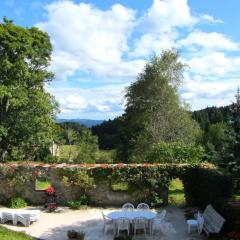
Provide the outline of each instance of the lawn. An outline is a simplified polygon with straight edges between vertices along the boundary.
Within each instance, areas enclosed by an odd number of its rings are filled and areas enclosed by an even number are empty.
[[[171,205],[181,207],[185,205],[186,201],[185,202],[184,187],[182,181],[180,179],[176,178],[177,179],[173,179],[169,187],[169,205]]]
[[[40,191],[46,190],[47,188],[51,186],[51,182],[47,180],[44,180],[36,179],[35,186],[35,190]]]
[[[23,233],[16,232],[5,228],[1,226],[0,227],[0,239],[3,240],[33,240],[33,238],[32,238],[27,235]]]

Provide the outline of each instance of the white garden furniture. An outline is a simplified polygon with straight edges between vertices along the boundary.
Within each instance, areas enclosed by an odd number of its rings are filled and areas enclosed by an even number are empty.
[[[143,217],[138,217],[134,219],[133,222],[134,235],[136,235],[138,229],[139,230],[143,230],[146,237],[146,233],[148,224],[148,219],[147,219]]]
[[[4,223],[10,221],[15,225],[17,225],[18,222],[21,222],[24,226],[28,227],[32,221],[33,222],[34,222],[38,220],[40,215],[40,211],[38,210],[24,210],[6,209],[1,211],[3,212],[1,213],[2,217],[1,223]]]
[[[166,216],[167,211],[164,208],[160,213],[160,214],[155,217],[157,218],[154,218],[150,231],[151,235],[153,235],[154,231],[160,230],[160,227],[163,223]]]
[[[220,232],[223,225],[226,220],[217,212],[216,211],[211,205],[208,205],[205,210],[204,209],[203,216],[204,220],[203,229],[207,235],[211,234],[212,233],[218,233]]]
[[[108,230],[110,229],[114,231],[114,229],[113,220],[108,218],[103,212],[101,212],[104,220],[104,226],[103,230],[104,234],[107,233]]]
[[[137,209],[142,210],[149,210],[149,205],[145,203],[140,203],[139,205],[138,203]]]
[[[125,203],[122,207],[122,209],[131,211],[132,210],[134,209],[134,205],[130,203]]]
[[[122,218],[117,219],[115,223],[116,223],[116,228],[117,236],[119,236],[120,231],[122,231],[126,230],[128,234],[129,237],[130,231],[130,220],[126,218],[122,217]]]
[[[188,233],[191,233],[192,229],[197,229],[199,234],[201,234],[203,228],[204,220],[204,219],[200,213],[198,211],[197,216],[197,218],[195,219],[191,219],[187,220],[188,229]]]

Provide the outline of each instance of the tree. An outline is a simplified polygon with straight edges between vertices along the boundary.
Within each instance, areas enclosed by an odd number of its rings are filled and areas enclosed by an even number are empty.
[[[93,136],[91,130],[78,123],[72,122],[66,122],[59,124],[62,130],[60,133],[60,142],[67,145],[68,159],[64,159],[66,160],[70,160],[76,163],[91,163],[96,161],[96,157],[98,153],[98,140],[97,136]]]
[[[44,89],[45,84],[53,79],[53,74],[47,70],[50,62],[52,47],[50,41],[49,36],[35,27],[29,28],[24,28],[14,25],[12,21],[4,18],[2,23],[0,23],[0,162],[10,158],[23,159],[33,159],[38,150],[42,147],[51,143],[53,139],[55,128],[54,118],[58,109],[57,104],[53,97],[48,93]]]
[[[211,162],[213,162],[217,164],[221,164],[226,163],[232,160],[233,155],[232,157],[233,148],[235,140],[235,136],[233,128],[226,123],[220,122],[215,124],[211,124],[208,129],[205,133],[203,137],[203,145],[205,145],[207,154],[207,160]]]
[[[139,161],[145,158],[147,154],[152,148],[156,144],[161,141],[166,142],[172,142],[181,141],[186,143],[190,143],[194,142],[199,129],[197,123],[191,119],[190,115],[186,108],[181,103],[177,92],[183,76],[182,76],[185,66],[179,60],[179,53],[174,50],[170,51],[163,51],[161,55],[152,57],[150,61],[146,65],[142,73],[139,74],[137,81],[131,84],[128,88],[125,96],[127,104],[124,116],[124,123],[121,135],[121,143],[118,149],[118,157],[125,161]]]

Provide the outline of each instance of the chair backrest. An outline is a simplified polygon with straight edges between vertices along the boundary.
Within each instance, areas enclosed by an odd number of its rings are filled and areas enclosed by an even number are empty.
[[[211,205],[208,205],[204,211],[203,214],[204,221],[203,228],[207,233],[219,233],[223,225],[226,220],[217,212],[216,211]]]
[[[148,210],[149,209],[149,205],[145,203],[140,203],[139,205],[138,203],[137,209],[142,210]]]
[[[148,223],[148,219],[144,217],[137,217],[133,219],[133,222],[135,226],[142,225],[146,225]]]
[[[125,229],[129,227],[130,225],[130,220],[128,218],[122,217],[120,219],[119,217],[116,221],[115,219],[115,222],[117,226],[117,228],[122,229],[124,228]]]
[[[199,211],[197,214],[198,229],[199,233],[201,233],[203,228],[204,223],[204,219],[202,215],[201,215]]]
[[[125,203],[122,207],[122,209],[127,210],[133,210],[134,209],[134,205],[130,203]]]
[[[104,213],[102,212],[104,211],[101,211],[103,219],[104,219],[104,221],[105,223],[107,219]]]
[[[164,219],[166,215],[167,212],[164,208],[160,213],[158,217],[157,216],[158,221],[162,222]]]

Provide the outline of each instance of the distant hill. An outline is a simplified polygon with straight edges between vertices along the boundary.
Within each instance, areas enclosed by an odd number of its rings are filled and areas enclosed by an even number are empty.
[[[74,122],[79,123],[85,126],[86,127],[91,128],[91,127],[102,123],[103,121],[104,120],[99,120],[83,119],[57,119],[56,121],[57,123],[70,122]]]

